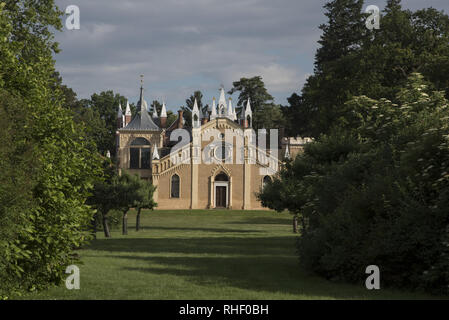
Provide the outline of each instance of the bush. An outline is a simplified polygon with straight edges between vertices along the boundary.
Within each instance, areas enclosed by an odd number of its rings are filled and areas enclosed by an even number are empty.
[[[306,147],[304,154],[300,156],[281,173],[281,185],[276,189],[287,194],[278,196],[283,204],[268,202],[264,204],[278,210],[285,208],[292,210],[292,199],[301,199],[295,210],[300,210],[303,229],[298,241],[298,250],[301,262],[306,268],[330,279],[362,283],[366,279],[365,268],[369,265],[376,265],[380,267],[382,283],[386,286],[420,289],[442,294],[449,294],[449,210],[449,104],[442,92],[430,92],[419,74],[413,74],[407,85],[397,96],[397,104],[384,99],[378,101],[358,96],[346,104],[353,111],[354,119],[347,127],[335,129],[330,136],[324,136]],[[270,199],[276,199],[274,188],[267,187],[266,193],[271,190]]]

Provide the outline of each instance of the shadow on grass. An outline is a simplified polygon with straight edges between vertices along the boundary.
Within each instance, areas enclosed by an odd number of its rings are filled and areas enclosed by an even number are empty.
[[[260,225],[269,225],[273,224],[286,225],[291,225],[292,223],[292,219],[288,217],[286,218],[272,218],[256,217],[254,218],[245,218],[241,220],[238,221],[226,222],[226,224],[239,224]]]
[[[294,235],[282,237],[236,237],[232,236],[228,237],[197,237],[191,238],[187,237],[165,238],[134,238],[100,239],[92,241],[88,249],[104,251],[129,253],[134,252],[154,254],[156,253],[205,254],[268,254],[276,256],[282,254],[293,255]]]
[[[270,293],[278,293],[300,295],[312,298],[316,297],[344,299],[369,297],[376,298],[376,293],[368,293],[362,283],[359,288],[352,286],[335,284],[318,277],[307,275],[299,268],[298,258],[294,252],[294,236],[282,237],[217,237],[195,238],[139,239],[107,239],[97,240],[92,243],[91,249],[111,252],[110,257],[138,262],[143,267],[135,267],[135,263],[130,262],[128,267],[124,267],[125,270],[151,273],[151,274],[180,276],[200,285],[219,285]],[[189,254],[198,256],[176,256],[176,254]],[[114,254],[132,252],[137,254],[126,255]],[[152,254],[147,256],[138,253]]]
[[[169,227],[153,226],[155,227],[149,226],[144,226],[140,228],[143,230],[163,230],[184,231],[197,231],[206,232],[227,233],[262,233],[266,231],[256,230],[232,229],[218,228],[203,228],[181,227]],[[130,227],[134,227],[131,224]]]

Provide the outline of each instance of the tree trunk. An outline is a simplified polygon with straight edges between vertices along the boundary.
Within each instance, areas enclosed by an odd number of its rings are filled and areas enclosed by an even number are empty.
[[[294,233],[298,233],[298,219],[297,215],[294,215],[293,220],[293,231]]]
[[[96,236],[97,230],[97,214],[94,214],[92,222],[92,229],[93,237],[96,241],[97,238]]]
[[[125,210],[123,214],[122,225],[122,233],[123,235],[127,235],[128,234],[127,231],[127,214],[128,210],[126,210],[126,212]]]
[[[139,231],[140,229],[140,220],[141,208],[139,208],[137,213],[136,220],[136,231]]]
[[[107,238],[111,237],[108,224],[108,218],[106,214],[103,214],[103,228],[106,239]]]

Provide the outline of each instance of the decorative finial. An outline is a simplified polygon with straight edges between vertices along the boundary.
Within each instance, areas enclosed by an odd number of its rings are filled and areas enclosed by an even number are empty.
[[[140,76],[141,80],[141,84],[143,87],[144,79],[144,75],[142,74]]]

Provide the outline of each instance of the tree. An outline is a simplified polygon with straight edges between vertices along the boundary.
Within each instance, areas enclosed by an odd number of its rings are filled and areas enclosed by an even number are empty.
[[[14,272],[9,274],[9,278],[16,291],[40,289],[62,281],[64,267],[77,261],[74,250],[87,242],[88,236],[85,231],[91,220],[94,211],[85,203],[94,182],[100,173],[98,156],[90,151],[90,146],[84,135],[84,127],[75,123],[70,112],[63,107],[63,92],[57,87],[56,82],[53,55],[59,51],[54,41],[53,30],[61,30],[60,12],[51,0],[42,1],[11,1],[0,3],[0,88],[16,100],[21,101],[19,118],[10,118],[15,127],[20,123],[19,119],[24,119],[26,125],[19,127],[24,138],[16,143],[33,142],[33,160],[37,163],[32,174],[27,177],[32,185],[32,201],[34,205],[29,207],[29,211],[15,212],[15,218],[20,220],[26,212],[24,224],[18,224],[19,230],[5,239],[7,247],[14,250],[14,254],[8,255],[7,268],[13,268]],[[9,172],[14,176],[20,177],[19,173]],[[5,269],[1,269],[2,276]]]
[[[90,203],[95,206],[102,216],[102,220],[105,237],[111,237],[108,222],[108,213],[112,210],[117,210],[122,212],[122,234],[127,235],[127,214],[130,208],[136,208],[138,212],[136,223],[136,230],[140,224],[140,214],[142,209],[152,209],[157,205],[153,199],[153,195],[155,188],[152,184],[141,179],[136,175],[131,175],[125,172],[118,176],[113,168],[112,164],[108,158],[105,162],[106,167],[109,167],[109,173],[101,180],[96,183],[92,197],[90,199]]]
[[[138,175],[131,175],[123,171],[120,177],[119,177],[116,185],[118,197],[118,209],[123,212],[122,225],[122,234],[125,235],[127,234],[127,214],[130,208],[134,207],[139,204],[143,202],[146,195],[143,193],[144,183]]]
[[[398,92],[405,84],[409,75],[414,72],[421,72],[426,79],[430,80],[437,90],[446,90],[446,97],[449,97],[448,82],[449,54],[449,17],[443,13],[431,8],[412,12],[401,8],[400,1],[390,0],[382,13],[380,30],[368,30],[365,25],[366,14],[361,13],[362,1],[350,0],[334,0],[325,5],[328,22],[319,27],[324,31],[320,41],[321,46],[317,51],[315,58],[315,71],[307,80],[301,92],[301,100],[295,100],[292,107],[300,106],[294,114],[295,118],[289,118],[292,127],[301,121],[305,122],[299,133],[316,137],[323,133],[329,133],[336,126],[347,121],[347,111],[344,104],[354,96],[366,95],[376,99],[384,98],[394,101]]]
[[[17,274],[22,274],[21,266],[16,262],[27,258],[31,252],[22,246],[15,240],[22,234],[27,233],[26,229],[32,226],[27,216],[35,206],[32,195],[34,184],[34,177],[37,167],[32,141],[27,141],[22,128],[28,124],[28,119],[21,117],[22,101],[12,96],[0,88],[0,207],[0,299],[9,292],[15,291],[17,283]]]
[[[106,125],[108,141],[107,139],[104,144],[98,145],[100,153],[104,154],[108,151],[110,151],[112,156],[115,156],[116,148],[116,142],[115,133],[117,129],[117,114],[119,103],[122,107],[126,105],[127,99],[116,92],[116,94],[112,90],[104,91],[98,94],[96,93],[93,94],[88,102],[88,107],[99,114],[100,118],[104,121]]]
[[[134,203],[134,207],[137,209],[136,222],[136,231],[140,231],[140,221],[141,213],[142,209],[149,209],[151,210],[158,205],[154,202],[153,195],[156,188],[150,183],[143,180],[140,180],[141,185],[139,189],[139,193],[141,193],[141,197]]]
[[[233,82],[233,88],[227,93],[232,94],[239,91],[239,95],[236,109],[238,113],[242,112],[246,106],[248,99],[250,100],[253,116],[253,128],[258,129],[266,128],[271,129],[283,127],[284,123],[283,115],[279,106],[273,103],[274,98],[268,93],[261,76],[256,76],[252,78],[242,78],[238,81]]]
[[[203,95],[201,91],[197,90],[187,99],[186,100],[186,107],[182,106],[183,107],[179,107],[184,111],[183,114],[185,120],[188,125],[192,125],[192,112],[194,105],[195,99],[197,100],[197,104],[199,109],[203,114],[207,115],[208,109],[209,108],[208,104],[207,104],[203,106],[203,102],[202,101]]]
[[[449,281],[448,265],[449,217],[447,206],[449,202],[449,124],[449,102],[442,91],[433,91],[422,75],[413,73],[395,97],[397,104],[386,98],[374,99],[363,96],[354,97],[346,103],[348,124],[335,127],[330,135],[323,135],[305,148],[305,152],[283,168],[279,178],[267,183],[260,196],[264,204],[279,211],[286,209],[299,214],[302,228],[297,244],[302,264],[308,269],[328,278],[357,282],[361,281],[365,276],[361,270],[374,261],[383,271],[384,282],[392,286],[424,289],[432,292],[447,294]]]
[[[151,114],[152,115],[155,109],[157,112],[158,116],[160,115],[162,108],[163,105],[158,101],[157,100],[153,100],[153,101],[150,106],[150,110],[149,110]]]

